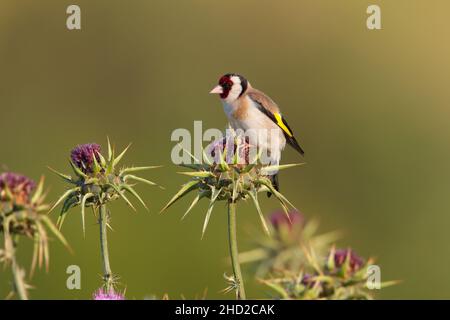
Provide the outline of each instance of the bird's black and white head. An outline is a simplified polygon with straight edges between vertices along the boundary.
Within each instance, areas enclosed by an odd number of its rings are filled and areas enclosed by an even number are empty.
[[[215,94],[219,94],[221,99],[225,102],[231,103],[240,98],[244,94],[247,89],[249,85],[248,81],[242,76],[238,74],[231,73],[223,75],[219,80],[219,84],[209,93]]]

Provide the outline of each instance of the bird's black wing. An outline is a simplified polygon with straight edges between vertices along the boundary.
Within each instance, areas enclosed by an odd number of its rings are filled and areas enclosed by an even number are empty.
[[[273,113],[266,108],[258,101],[254,99],[252,99],[256,104],[257,108],[269,118],[282,130],[288,144],[301,154],[302,156],[304,155],[304,151],[299,144],[295,138],[292,131],[286,121],[282,116],[280,113]]]

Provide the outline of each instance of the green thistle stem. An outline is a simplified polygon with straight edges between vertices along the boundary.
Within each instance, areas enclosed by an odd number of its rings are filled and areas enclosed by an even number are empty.
[[[25,282],[24,279],[24,271],[21,269],[16,260],[15,254],[13,254],[12,257],[12,269],[13,277],[14,289],[16,293],[20,300],[28,300],[28,295]]]
[[[246,298],[245,290],[238,257],[239,256],[237,242],[236,214],[236,203],[232,201],[228,201],[228,222],[229,244],[230,254],[234,276],[236,283],[236,294],[238,300],[245,300]]]
[[[112,284],[113,280],[112,277],[112,273],[110,265],[109,258],[107,239],[107,209],[105,203],[100,206],[99,220],[100,232],[100,239],[101,253],[103,265],[103,279],[106,290],[108,293],[112,288]]]

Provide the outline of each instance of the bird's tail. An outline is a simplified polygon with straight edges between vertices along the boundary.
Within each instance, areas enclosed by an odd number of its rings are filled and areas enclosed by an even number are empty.
[[[279,185],[278,174],[273,174],[275,175],[271,175],[270,178],[271,182],[273,186],[276,191],[279,191]],[[267,192],[267,196],[270,198],[272,195],[272,193],[271,192]]]

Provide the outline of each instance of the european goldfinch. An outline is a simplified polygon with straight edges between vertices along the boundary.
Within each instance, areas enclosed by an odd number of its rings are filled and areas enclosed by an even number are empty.
[[[305,153],[295,138],[292,131],[284,118],[281,114],[278,106],[272,99],[262,92],[252,87],[248,81],[241,75],[229,73],[222,76],[219,80],[219,84],[211,90],[210,94],[219,94],[222,102],[225,113],[227,115],[230,125],[234,130],[251,131],[256,132],[257,147],[267,150],[271,163],[278,165],[281,157],[281,151],[285,148],[286,142],[302,155]],[[280,189],[276,173],[270,176],[276,190]]]

